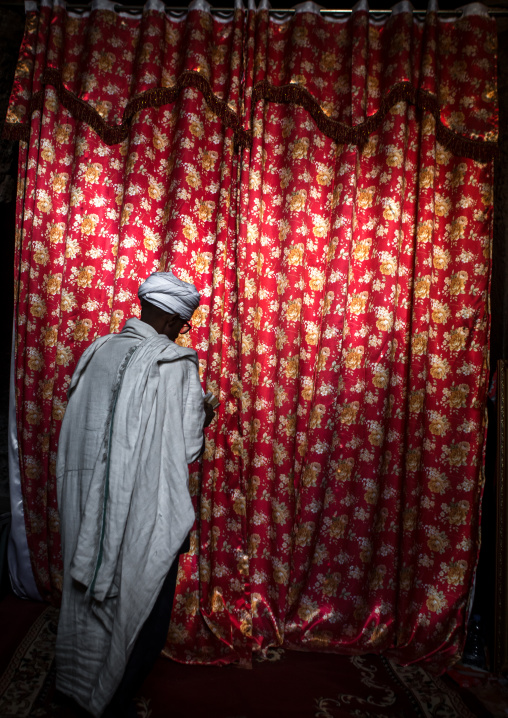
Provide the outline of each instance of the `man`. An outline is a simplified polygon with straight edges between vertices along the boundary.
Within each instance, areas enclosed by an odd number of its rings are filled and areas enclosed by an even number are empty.
[[[190,329],[189,321],[201,298],[194,285],[178,280],[171,272],[153,274],[140,286],[141,320],[130,318],[120,333],[99,338],[82,354],[70,383],[67,408],[61,430],[57,461],[57,492],[61,523],[64,568],[62,600],[56,647],[57,688],[95,716],[134,716],[132,699],[163,647],[169,624],[177,571],[178,553],[195,519],[188,488],[188,464],[200,457],[204,447],[203,429],[213,418],[213,408],[205,403],[199,377],[196,351],[175,345],[179,333]]]

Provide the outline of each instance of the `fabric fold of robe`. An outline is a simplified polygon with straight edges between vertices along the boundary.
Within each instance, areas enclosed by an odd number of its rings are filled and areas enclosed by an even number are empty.
[[[76,369],[69,390],[69,402],[62,428],[57,464],[57,487],[62,526],[64,565],[64,587],[57,643],[57,686],[95,716],[101,715],[116,689],[137,636],[156,599],[171,564],[195,519],[188,488],[187,464],[199,457],[203,447],[204,408],[195,350],[179,347],[136,318],[128,320],[120,335],[109,335],[98,340],[84,353]]]

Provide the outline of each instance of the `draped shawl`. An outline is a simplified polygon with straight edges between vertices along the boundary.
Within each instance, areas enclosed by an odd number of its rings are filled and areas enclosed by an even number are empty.
[[[57,687],[97,717],[101,715],[119,683],[140,628],[148,616],[173,561],[195,518],[189,493],[187,464],[195,460],[202,452],[204,419],[203,394],[199,380],[196,352],[178,346],[146,324],[134,318],[127,321],[122,333],[97,339],[82,355],[70,384],[68,405],[61,432],[57,462],[57,485],[64,557],[64,582],[57,642]]]

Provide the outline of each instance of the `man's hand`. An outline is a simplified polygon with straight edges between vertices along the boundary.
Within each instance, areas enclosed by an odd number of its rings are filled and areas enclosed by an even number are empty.
[[[204,403],[205,417],[206,415],[204,426],[205,428],[210,425],[214,417],[215,413],[215,412],[211,404],[206,401]]]

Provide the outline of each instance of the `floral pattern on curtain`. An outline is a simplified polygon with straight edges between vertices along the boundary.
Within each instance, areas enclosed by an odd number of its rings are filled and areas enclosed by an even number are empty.
[[[78,356],[95,336],[120,329],[125,318],[138,312],[135,296],[138,284],[153,270],[173,267],[178,276],[195,282],[204,297],[187,339],[198,352],[203,383],[221,398],[220,414],[208,430],[203,464],[190,467],[190,485],[198,514],[189,554],[182,558],[167,652],[181,662],[250,662],[252,653],[277,646],[358,653],[383,651],[403,662],[428,661],[440,671],[460,656],[468,601],[477,557],[485,425],[484,414],[488,362],[490,247],[492,220],[492,160],[496,139],[495,23],[486,15],[470,12],[454,23],[429,13],[423,22],[402,11],[379,21],[363,10],[330,19],[310,11],[282,17],[239,9],[225,18],[197,9],[178,19],[150,4],[140,17],[100,9],[74,18],[56,4],[29,15],[8,120],[11,133],[23,137],[18,201],[17,388],[18,424],[28,538],[38,585],[45,596],[58,596],[60,571],[58,526],[53,467],[66,390]]]
[[[16,371],[21,469],[23,473],[27,531],[37,583],[43,597],[59,594],[60,578],[59,525],[55,497],[54,468],[59,427],[65,411],[67,387],[78,357],[94,337],[120,329],[127,317],[138,314],[137,287],[152,271],[165,268],[175,261],[180,277],[195,281],[203,296],[199,312],[193,319],[195,341],[206,345],[210,323],[222,342],[228,334],[220,319],[232,296],[224,293],[228,265],[235,269],[231,254],[234,191],[233,131],[226,128],[194,87],[183,88],[174,104],[147,108],[133,117],[126,140],[107,146],[91,128],[64,108],[53,85],[40,86],[40,74],[33,73],[32,94],[42,92],[43,105],[32,113],[29,144],[21,143],[18,216],[20,224],[16,262],[18,275]],[[95,11],[95,16],[69,17],[60,5],[29,15],[21,69],[37,61],[42,68],[46,57],[60,70],[68,91],[76,93],[102,115],[115,118],[124,97],[173,80],[169,68],[214,67],[209,81],[215,95],[227,97],[231,106],[238,102],[240,49],[235,28],[239,15],[227,22],[213,22],[208,13],[192,12],[188,23],[171,20],[159,12],[146,12],[142,22],[107,11]],[[204,373],[206,365],[206,349],[200,355]],[[210,366],[209,381],[214,382],[215,372]],[[212,288],[213,272],[219,278]],[[159,59],[164,47],[165,63]]]

